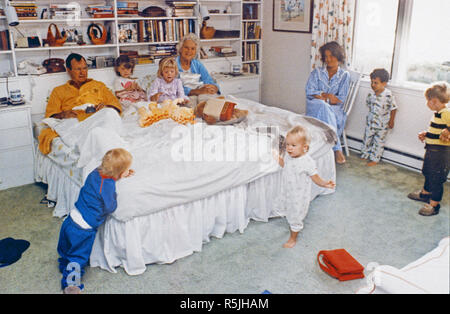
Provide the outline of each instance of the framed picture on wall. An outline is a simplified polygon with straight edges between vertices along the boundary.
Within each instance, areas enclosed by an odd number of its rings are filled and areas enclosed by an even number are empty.
[[[307,33],[311,33],[312,29],[313,0],[273,0],[273,31],[294,32]]]

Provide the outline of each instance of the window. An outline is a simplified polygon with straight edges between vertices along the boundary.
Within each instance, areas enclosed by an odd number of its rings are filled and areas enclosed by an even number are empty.
[[[353,68],[367,75],[375,68],[382,67],[391,72],[392,81],[399,83],[410,82],[424,83],[428,84],[435,81],[445,81],[450,82],[450,41],[447,33],[450,28],[450,20],[447,15],[450,10],[450,1],[446,0],[357,0],[356,9],[355,27],[353,53]]]

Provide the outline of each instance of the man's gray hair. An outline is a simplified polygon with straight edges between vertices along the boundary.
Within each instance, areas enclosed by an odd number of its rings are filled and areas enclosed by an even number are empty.
[[[196,58],[198,58],[200,43],[198,36],[193,33],[188,33],[180,40],[176,47],[178,54],[182,53],[181,52],[181,50],[185,42],[185,41],[190,40],[194,42],[196,46]]]

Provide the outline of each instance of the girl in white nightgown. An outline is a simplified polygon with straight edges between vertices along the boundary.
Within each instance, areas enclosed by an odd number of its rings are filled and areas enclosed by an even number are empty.
[[[286,140],[286,156],[278,156],[278,160],[281,167],[283,167],[281,182],[281,192],[276,203],[276,210],[278,214],[286,217],[290,227],[290,237],[283,247],[288,248],[294,247],[297,241],[298,234],[303,228],[303,221],[308,212],[311,194],[311,188],[312,182],[322,187],[334,189],[336,184],[331,180],[327,182],[318,175],[315,162],[308,154],[310,139],[306,129],[300,126],[296,126],[287,133]]]

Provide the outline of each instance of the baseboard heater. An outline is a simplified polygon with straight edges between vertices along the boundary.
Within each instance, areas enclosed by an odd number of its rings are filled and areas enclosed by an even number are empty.
[[[382,159],[383,160],[417,171],[421,171],[423,162],[423,158],[403,152],[387,147],[385,147]],[[349,148],[360,153],[361,151],[362,140],[349,136],[347,136]]]
[[[394,164],[416,171],[421,172],[423,163],[423,157],[420,157],[403,152],[387,147],[386,146],[381,160]],[[348,145],[351,150],[359,153],[361,152],[362,140],[347,135]],[[447,178],[447,181],[450,181],[450,172]]]

